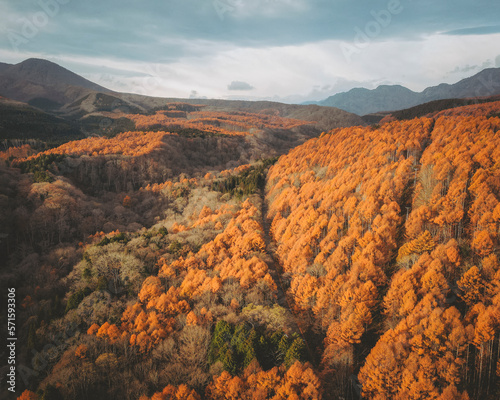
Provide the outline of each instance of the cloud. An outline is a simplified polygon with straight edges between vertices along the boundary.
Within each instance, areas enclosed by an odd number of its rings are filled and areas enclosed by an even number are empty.
[[[271,98],[291,102],[316,100],[356,86],[373,86],[382,83],[400,83],[415,91],[445,81],[452,83],[471,74],[487,60],[492,60],[492,48],[500,36],[492,32],[499,27],[500,3],[489,0],[418,0],[210,0],[149,0],[139,5],[136,0],[89,0],[10,2],[0,1],[0,61],[15,63],[29,57],[47,58],[112,89],[166,97],[189,97],[192,91],[214,98],[251,95],[255,99]],[[52,14],[45,24],[37,28],[37,34],[24,41],[15,52],[8,38],[8,31],[23,35],[23,23],[31,21],[43,10],[40,3],[60,3],[59,11]],[[341,49],[342,42],[354,46],[351,62],[347,63]],[[387,18],[388,5],[396,2],[400,11]],[[243,78],[252,84],[236,81],[228,85],[228,77]],[[222,4],[224,12],[221,18],[216,6]],[[499,57],[490,64],[500,66]],[[358,33],[370,34],[368,41]]]
[[[189,96],[190,99],[207,99],[207,97],[205,96],[201,96],[196,90],[192,90]]]
[[[500,33],[500,25],[497,25],[493,26],[487,26],[471,27],[453,30],[452,31],[444,32],[441,34],[448,35],[487,35],[496,33]]]
[[[468,64],[463,67],[461,67],[457,66],[454,70],[450,72],[450,74],[461,73],[477,72],[479,68],[479,66],[477,65],[470,65]]]
[[[247,91],[255,89],[255,88],[246,82],[240,81],[232,81],[227,87],[228,90],[235,91]]]
[[[81,1],[72,0],[60,5],[58,12],[48,18],[48,22],[38,29],[39,33],[22,46],[22,51],[41,51],[54,55],[71,53],[139,60],[154,62],[173,62],[182,56],[196,55],[199,50],[186,45],[191,41],[205,40],[209,42],[228,43],[242,47],[264,47],[294,45],[330,40],[355,40],[357,29],[364,30],[389,8],[387,0],[313,0],[186,0],[182,1],[150,0],[139,5],[136,0],[91,0]],[[439,32],[451,34],[471,34],[473,30],[487,32],[498,28],[497,17],[500,13],[500,3],[489,0],[442,0],[438,2],[427,0],[390,0],[398,3],[401,11],[393,15],[377,36],[377,40],[410,38],[417,39]],[[44,12],[38,2],[0,2],[0,25],[6,30],[22,33],[23,25],[22,18],[32,22],[37,13]],[[9,45],[5,35],[0,35],[0,48]],[[222,6],[224,11],[222,20],[217,5]],[[58,2],[56,0],[43,0],[42,3]],[[470,28],[472,22],[481,28]]]
[[[489,59],[485,61],[480,65],[471,65],[467,64],[464,66],[456,66],[453,70],[448,73],[450,74],[469,74],[471,75],[479,72],[484,69],[489,68],[494,66],[494,62],[490,59]]]
[[[332,40],[288,46],[278,46],[243,48],[230,43],[201,40],[192,40],[189,45],[195,54],[189,52],[173,61],[165,62],[155,62],[128,60],[111,55],[99,57],[68,55],[48,58],[46,53],[27,53],[17,54],[0,50],[0,60],[11,63],[17,63],[28,57],[47,58],[97,83],[114,90],[164,97],[188,98],[193,91],[209,98],[227,98],[231,95],[241,99],[261,100],[265,99],[290,103],[321,100],[338,92],[347,91],[355,87],[373,88],[381,84],[401,84],[416,92],[443,82],[453,83],[472,75],[476,71],[468,70],[467,66],[480,66],[485,62],[492,62],[491,44],[500,41],[500,35],[461,36],[437,34],[420,40],[390,40],[373,42],[353,57],[353,63],[347,63],[339,49],[342,41]],[[255,88],[250,91],[228,91],[228,76],[241,77]]]

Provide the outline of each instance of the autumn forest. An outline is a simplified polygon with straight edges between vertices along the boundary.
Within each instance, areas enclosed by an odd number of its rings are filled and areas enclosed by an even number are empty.
[[[169,102],[149,112],[103,111],[93,116],[127,128],[47,146],[39,140],[4,141],[0,157],[0,281],[16,289],[17,363],[17,398],[25,400],[72,399],[182,400],[251,399],[440,399],[499,399],[500,388],[500,101],[484,102],[432,112],[410,120],[390,114],[376,124],[352,123],[322,131],[320,122],[274,108],[246,109],[215,108],[192,102]],[[2,331],[7,332],[7,319],[2,319]]]

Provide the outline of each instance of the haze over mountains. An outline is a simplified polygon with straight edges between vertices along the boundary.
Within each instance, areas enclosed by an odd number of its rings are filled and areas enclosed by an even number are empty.
[[[427,88],[421,92],[415,92],[401,85],[382,85],[372,90],[364,88],[355,88],[347,92],[339,93],[318,102],[309,102],[306,104],[316,104],[324,106],[336,107],[355,114],[364,115],[381,111],[391,111],[400,110],[435,100],[458,98],[490,96],[500,94],[500,68],[490,68],[484,70],[473,76],[462,80],[454,84],[441,84],[437,86]]]

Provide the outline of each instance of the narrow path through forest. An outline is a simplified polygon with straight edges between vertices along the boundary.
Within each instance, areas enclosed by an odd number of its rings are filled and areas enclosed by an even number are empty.
[[[262,187],[260,194],[262,207],[261,211],[262,215],[262,226],[264,230],[264,238],[266,246],[266,253],[269,257],[268,264],[270,274],[277,286],[277,301],[280,306],[290,310],[292,312],[290,308],[282,285],[279,267],[279,264],[276,258],[270,233],[270,224],[267,218],[268,206],[265,196],[265,191]]]
[[[268,256],[268,262],[269,272],[277,287],[277,303],[282,307],[288,310],[292,318],[294,331],[298,332],[301,336],[307,349],[309,359],[313,364],[317,364],[315,353],[311,348],[297,320],[297,316],[293,310],[286,295],[281,278],[281,269],[275,253],[274,245],[270,233],[270,223],[267,218],[268,206],[265,196],[265,189],[261,188],[260,193],[261,203],[262,225],[264,232],[264,238],[266,246],[266,253]]]

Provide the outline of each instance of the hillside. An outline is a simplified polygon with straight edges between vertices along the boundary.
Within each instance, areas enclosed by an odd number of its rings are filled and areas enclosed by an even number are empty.
[[[120,99],[136,106],[149,110],[156,110],[164,108],[166,103],[184,102],[183,103],[203,105],[210,111],[241,111],[253,113],[275,114],[280,117],[291,118],[314,121],[317,128],[321,131],[332,129],[333,127],[363,125],[366,123],[358,116],[342,110],[330,107],[323,107],[315,105],[296,105],[265,101],[220,100],[210,99],[187,99],[165,98],[157,98],[131,94],[120,94]]]
[[[347,92],[337,94],[317,103],[318,105],[336,107],[359,115],[363,115],[383,111],[394,111],[408,108],[435,100],[500,95],[500,68],[490,68],[484,70],[473,76],[462,80],[454,84],[441,84],[437,86],[427,88],[421,92],[414,92],[406,88],[399,85],[383,85],[371,90],[360,88],[355,88]]]
[[[500,100],[500,96],[489,96],[491,97],[467,98],[461,99],[455,98],[451,99],[437,100],[422,104],[402,110],[390,112],[383,112],[364,115],[363,120],[369,124],[375,124],[381,122],[386,122],[394,119],[401,120],[405,120],[422,117],[423,116],[433,116],[444,110],[454,110],[463,107],[467,110],[469,105],[478,105],[493,102]],[[473,107],[469,109],[475,109]]]
[[[330,396],[337,399],[353,390],[351,375],[358,375],[364,398],[456,398],[497,398],[499,380],[494,368],[484,368],[498,365],[499,302],[498,223],[497,219],[499,184],[497,173],[500,119],[489,115],[500,107],[498,103],[487,103],[489,110],[481,112],[483,105],[464,107],[454,113],[444,112],[435,117],[388,123],[377,129],[353,128],[335,130],[317,139],[313,139],[284,156],[270,170],[267,183],[271,231],[277,247],[277,255],[288,282],[288,293],[304,330],[309,330],[321,357],[320,372]]]
[[[77,126],[67,121],[49,114],[23,103],[4,98],[0,98],[0,140],[8,139],[25,141],[29,139],[34,139],[52,143],[56,142],[60,143],[63,141],[74,140],[83,136]]]
[[[280,117],[273,113],[251,113],[240,111],[221,112],[205,110],[203,105],[194,106],[186,103],[169,103],[165,109],[149,115],[140,114],[108,113],[100,118],[88,116],[82,120],[89,128],[106,117],[109,134],[105,136],[91,136],[85,139],[70,142],[24,159],[14,160],[14,165],[30,164],[26,168],[32,172],[37,170],[39,161],[46,157],[64,157],[55,171],[62,170],[83,191],[95,194],[110,191],[136,190],[145,185],[160,184],[167,179],[172,179],[182,173],[202,175],[214,169],[219,170],[231,169],[244,164],[252,163],[259,159],[279,156],[319,133],[313,122]],[[132,130],[121,133],[117,132],[128,126]],[[91,169],[96,172],[90,175],[85,172]]]
[[[19,340],[27,351],[19,353],[19,362],[32,363],[33,352],[47,361],[44,375],[31,373],[22,389],[66,399],[151,398],[221,399],[231,393],[232,398],[320,399],[395,398],[497,399],[500,393],[498,371],[498,336],[500,332],[500,265],[498,261],[500,126],[500,102],[489,102],[438,111],[429,116],[366,127],[337,128],[311,139],[278,158],[254,161],[271,149],[256,131],[292,132],[310,128],[309,122],[261,112],[235,110],[210,111],[207,104],[170,103],[166,109],[146,114],[120,114],[140,129],[108,137],[91,137],[33,155],[28,148],[10,149],[13,168],[1,167],[0,248],[6,255],[0,278],[16,289],[20,305],[16,323],[23,327]],[[61,350],[53,356],[52,337],[62,337]]]

